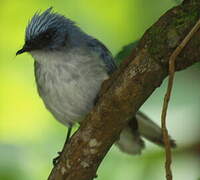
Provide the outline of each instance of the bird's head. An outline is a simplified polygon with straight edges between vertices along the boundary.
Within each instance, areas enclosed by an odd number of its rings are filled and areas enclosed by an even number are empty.
[[[68,43],[69,43],[73,44],[73,40],[74,32],[76,35],[77,31],[80,35],[80,31],[79,28],[75,26],[73,22],[65,17],[57,13],[53,12],[52,13],[52,8],[48,9],[42,13],[37,13],[33,16],[28,25],[26,29],[25,42],[23,48],[18,51],[17,51],[16,55],[23,54],[21,53],[27,52],[31,53],[34,51],[53,51],[58,50],[63,48],[61,47],[66,47]]]

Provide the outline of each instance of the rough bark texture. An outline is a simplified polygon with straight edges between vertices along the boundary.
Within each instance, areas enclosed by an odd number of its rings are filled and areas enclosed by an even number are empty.
[[[81,125],[79,129],[73,136],[69,144],[65,146],[61,156],[61,160],[53,169],[49,177],[49,180],[92,180],[96,175],[96,171],[104,157],[112,145],[117,139],[121,131],[127,122],[127,120],[137,112],[140,107],[158,86],[159,87],[164,79],[168,74],[168,63],[170,55],[194,25],[200,16],[200,0],[187,0],[186,2],[170,10],[166,13],[149,29],[146,32],[142,38],[137,48],[133,50],[131,56],[127,58],[121,66],[118,72],[114,73],[110,79],[103,84],[100,98],[97,104],[92,111],[86,118]],[[198,31],[179,56],[176,61],[176,70],[182,70],[199,61],[200,53],[200,31]]]

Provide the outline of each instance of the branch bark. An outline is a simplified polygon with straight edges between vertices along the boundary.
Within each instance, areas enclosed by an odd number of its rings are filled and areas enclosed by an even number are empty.
[[[112,145],[117,139],[121,131],[126,124],[128,119],[136,113],[140,107],[158,86],[159,87],[164,79],[168,74],[168,68],[169,58],[174,50],[184,38],[200,17],[200,0],[187,0],[187,3],[184,3],[170,10],[166,13],[150,28],[146,32],[142,38],[137,48],[133,50],[131,55],[125,60],[118,71],[113,74],[109,80],[104,82],[102,87],[100,99],[94,108],[87,116],[76,133],[72,137],[69,143],[64,148],[62,153],[60,162],[54,167],[48,179],[51,180],[91,180],[96,176],[96,172],[102,160]],[[199,61],[200,53],[200,31],[198,31],[186,46],[176,60],[176,70],[182,70]]]

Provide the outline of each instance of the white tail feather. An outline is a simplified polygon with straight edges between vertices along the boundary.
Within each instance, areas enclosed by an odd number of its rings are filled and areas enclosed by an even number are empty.
[[[158,145],[162,146],[164,145],[162,135],[162,131],[160,127],[155,123],[147,117],[147,116],[140,112],[136,112],[136,117],[131,119],[131,121],[138,121],[134,124],[138,125],[138,127],[132,127],[129,122],[129,124],[122,130],[119,140],[116,143],[120,150],[129,154],[141,154],[141,152],[144,148],[145,146],[144,141],[140,138],[143,137],[152,142]],[[174,141],[175,140],[170,139],[171,147],[175,147],[176,145]]]
[[[123,130],[120,135],[120,139],[116,142],[116,144],[121,151],[129,154],[141,154],[142,148],[143,150],[145,146],[143,141],[140,137],[140,136],[137,132],[133,132],[131,128],[128,126],[126,126]]]

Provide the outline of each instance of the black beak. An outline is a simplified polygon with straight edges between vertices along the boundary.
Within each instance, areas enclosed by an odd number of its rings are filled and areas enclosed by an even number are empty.
[[[16,52],[16,55],[19,55],[25,52],[27,52],[31,49],[26,46],[23,46],[23,48]]]
[[[21,50],[17,51],[16,55],[19,55],[27,51],[23,48]]]

